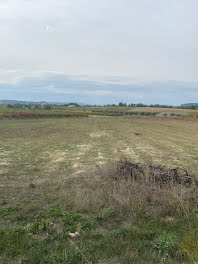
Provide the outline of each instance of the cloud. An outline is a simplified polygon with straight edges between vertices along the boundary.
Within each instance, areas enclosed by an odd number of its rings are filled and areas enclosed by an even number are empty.
[[[0,83],[0,99],[18,99],[42,101],[44,100],[51,101],[66,102],[73,101],[94,104],[100,104],[117,103],[121,101],[129,103],[138,103],[140,102],[149,104],[156,103],[178,105],[182,103],[195,102],[198,97],[198,82],[177,82],[173,81],[163,82],[146,82],[142,83],[129,78],[122,77],[120,83],[120,78],[115,78],[112,76],[102,78],[81,76],[66,75],[62,73],[52,72],[20,72],[13,70],[8,73],[10,79],[9,83],[5,78],[4,82]]]
[[[54,71],[66,73],[70,75],[79,75],[122,76],[137,79],[141,82],[148,81],[162,81],[166,80],[189,81],[197,81],[198,55],[197,50],[198,40],[197,27],[198,21],[197,12],[198,4],[197,0],[171,0],[163,1],[153,0],[149,1],[145,0],[71,0],[36,0],[32,1],[18,0],[0,0],[0,67],[9,70],[13,68],[20,70]]]
[[[27,97],[45,100],[62,99],[101,103],[111,100],[112,102],[121,100],[163,103],[171,103],[175,104],[186,101],[198,101],[197,91],[198,76],[197,72],[198,66],[198,55],[197,51],[198,41],[197,27],[198,23],[197,9],[198,5],[198,0],[168,0],[164,1],[154,0],[99,0],[0,0],[0,93],[1,98]]]

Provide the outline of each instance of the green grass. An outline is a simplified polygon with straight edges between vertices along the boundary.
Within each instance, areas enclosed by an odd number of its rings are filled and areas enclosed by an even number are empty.
[[[61,119],[0,121],[0,263],[37,263],[41,264],[78,263],[120,263],[124,264],[138,263],[196,263],[197,253],[193,246],[198,240],[198,231],[196,213],[196,203],[189,200],[170,199],[167,194],[157,190],[158,196],[150,198],[149,190],[144,191],[143,187],[133,188],[129,186],[118,185],[106,182],[97,177],[98,169],[103,174],[105,164],[113,163],[122,158],[126,158],[134,162],[150,162],[171,167],[182,167],[193,173],[197,173],[198,165],[197,157],[198,151],[197,122],[155,117],[146,118],[120,117],[86,117],[82,119]],[[80,232],[73,239],[69,233]]]

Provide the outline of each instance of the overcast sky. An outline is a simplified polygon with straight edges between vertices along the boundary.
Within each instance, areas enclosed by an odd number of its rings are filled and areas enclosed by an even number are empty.
[[[138,101],[154,103],[183,103],[189,101],[198,101],[198,0],[31,0],[0,0],[0,99],[11,99],[54,100],[64,100],[91,101],[95,103],[102,103],[108,101],[112,102],[122,100]]]

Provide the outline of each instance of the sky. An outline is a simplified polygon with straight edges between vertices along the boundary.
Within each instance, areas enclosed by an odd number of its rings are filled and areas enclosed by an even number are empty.
[[[66,102],[72,101],[97,104],[117,103],[121,101],[129,103],[156,103],[177,105],[183,103],[198,102],[198,0],[192,0],[45,0],[0,0],[0,100],[9,99],[43,101],[44,100]]]

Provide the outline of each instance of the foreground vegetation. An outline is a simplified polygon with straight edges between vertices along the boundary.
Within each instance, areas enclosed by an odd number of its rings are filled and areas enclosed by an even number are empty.
[[[0,263],[54,263],[128,263],[198,263],[198,240],[197,207],[198,191],[195,184],[187,185],[172,182],[161,185],[149,180],[148,168],[151,164],[165,166],[165,168],[178,168],[181,172],[185,170],[196,176],[198,165],[198,154],[197,121],[192,120],[188,121],[155,117],[93,117],[78,119],[6,120],[0,121],[0,217]],[[120,163],[127,160],[143,168],[145,178],[139,181],[133,179],[125,168],[120,171]],[[139,170],[135,171],[137,178],[140,174]]]

